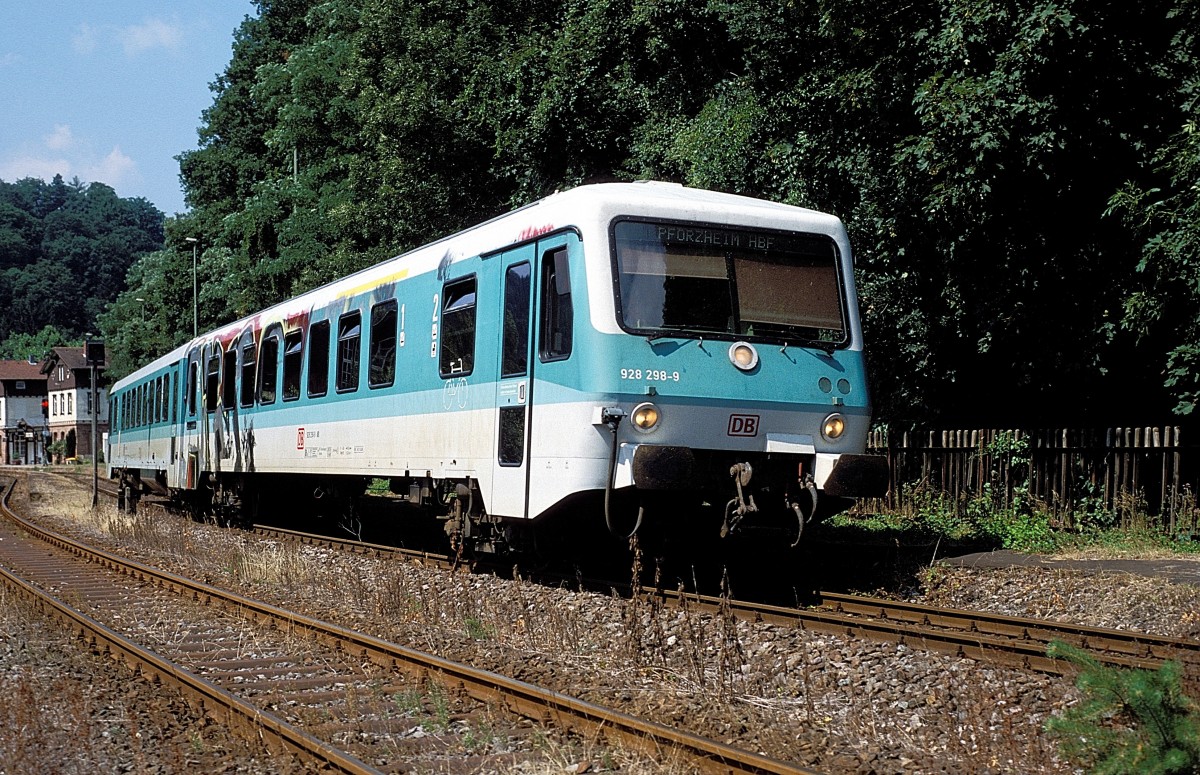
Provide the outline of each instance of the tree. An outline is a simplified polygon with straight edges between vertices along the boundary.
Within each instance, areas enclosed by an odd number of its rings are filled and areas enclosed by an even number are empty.
[[[199,148],[179,156],[190,207],[171,249],[183,252],[182,235],[202,239],[202,327],[229,320],[551,192],[586,181],[655,177],[803,205],[839,214],[852,234],[878,414],[894,422],[974,419],[982,406],[996,422],[1157,422],[1166,412],[1156,342],[1196,307],[1184,286],[1193,258],[1167,259],[1166,243],[1193,244],[1193,147],[1179,133],[1193,113],[1195,0],[1153,0],[1139,4],[1074,0],[935,0],[893,7],[855,0],[823,5],[737,0],[519,0],[513,3],[394,0],[263,0],[235,34],[233,57],[214,85],[214,104],[203,114]],[[1170,386],[1184,389],[1200,368],[1197,323],[1172,342]],[[1140,271],[1131,257],[1139,241],[1127,223],[1105,216],[1109,197],[1127,181],[1124,211],[1165,241],[1152,241]],[[1183,303],[1149,304],[1161,290]],[[8,240],[19,245],[22,226],[14,220]]]
[[[58,346],[83,345],[82,339],[75,338],[62,331],[51,326],[46,326],[41,331],[34,333],[18,333],[12,335],[0,343],[0,359],[19,360],[40,360],[50,353],[51,349]]]
[[[1200,57],[1197,53],[1197,32],[1200,27],[1200,5],[1185,2],[1178,10],[1180,25],[1163,68],[1176,73],[1177,99],[1184,117],[1180,127],[1153,155],[1153,168],[1157,177],[1143,176],[1128,182],[1110,201],[1110,212],[1120,215],[1138,234],[1146,237],[1136,269],[1142,284],[1125,299],[1123,325],[1146,345],[1166,343],[1164,384],[1176,400],[1175,411],[1183,416],[1193,413],[1200,399]]]

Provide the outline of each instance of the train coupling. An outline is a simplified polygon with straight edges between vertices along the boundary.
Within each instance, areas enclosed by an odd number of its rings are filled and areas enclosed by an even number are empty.
[[[737,528],[745,516],[758,511],[752,494],[746,495],[743,490],[749,483],[753,475],[753,470],[749,462],[737,463],[730,468],[730,474],[734,481],[735,487],[735,497],[727,503],[724,520],[720,532],[722,538],[726,537]]]

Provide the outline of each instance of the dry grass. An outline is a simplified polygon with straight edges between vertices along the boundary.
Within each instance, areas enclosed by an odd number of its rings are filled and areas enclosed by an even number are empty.
[[[904,647],[872,647],[798,630],[745,623],[725,611],[714,616],[683,606],[665,608],[655,601],[612,599],[598,606],[596,597],[523,582],[435,572],[390,560],[354,559],[311,547],[273,544],[232,530],[218,529],[177,518],[121,516],[111,509],[90,510],[90,499],[66,510],[58,500],[53,511],[79,526],[153,557],[158,564],[181,563],[193,575],[266,598],[413,647],[552,686],[561,691],[720,739],[735,739],[774,756],[801,758],[804,751],[817,752],[828,769],[856,768],[875,750],[886,748],[905,769],[917,769],[932,756],[964,772],[992,768],[1001,771],[1058,770],[1053,756],[1040,741],[1043,716],[1022,711],[1032,692],[1051,692],[1040,704],[1067,702],[1064,688],[1048,690],[1044,681],[1012,684],[1008,673],[967,661],[915,659]],[[546,742],[545,770],[521,769],[528,772],[557,772],[587,762],[595,768],[621,767],[626,772],[660,772],[673,764],[610,751],[597,741]],[[464,747],[487,739],[486,723],[457,734]],[[395,695],[362,699],[380,703],[380,714],[398,712]],[[437,698],[418,686],[420,704],[437,718]],[[33,479],[30,486],[49,492],[59,487]],[[829,751],[842,751],[843,759],[829,759]]]

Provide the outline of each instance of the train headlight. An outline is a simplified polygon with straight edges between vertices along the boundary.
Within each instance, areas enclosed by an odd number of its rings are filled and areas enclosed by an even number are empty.
[[[841,437],[845,430],[845,421],[842,415],[835,413],[828,416],[824,421],[822,425],[822,434],[825,439],[832,441]]]
[[[661,418],[660,410],[652,403],[647,402],[636,406],[631,414],[631,419],[632,423],[637,430],[644,432],[649,432],[658,426]]]
[[[734,366],[743,371],[749,371],[753,369],[757,366],[759,359],[756,349],[750,344],[744,341],[740,341],[732,344],[729,349],[728,353],[730,361]]]

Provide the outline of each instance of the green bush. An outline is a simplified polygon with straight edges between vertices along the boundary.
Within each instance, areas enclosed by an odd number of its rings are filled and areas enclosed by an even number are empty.
[[[1168,661],[1157,671],[1105,668],[1087,653],[1056,641],[1048,651],[1050,657],[1066,659],[1082,668],[1075,685],[1084,693],[1083,701],[1063,714],[1047,721],[1046,730],[1059,739],[1062,755],[1098,775],[1123,775],[1130,773],[1171,775],[1200,772],[1200,707],[1182,691],[1180,665]]]

